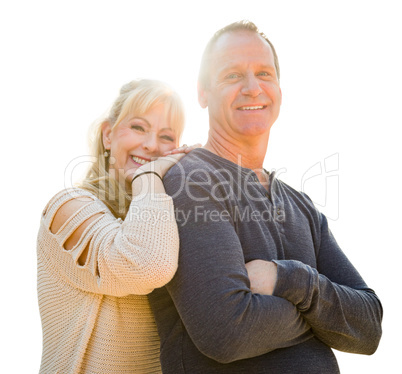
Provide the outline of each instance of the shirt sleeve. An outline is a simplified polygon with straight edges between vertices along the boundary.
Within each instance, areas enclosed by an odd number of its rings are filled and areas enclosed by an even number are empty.
[[[318,212],[320,223],[320,235],[316,269],[299,261],[285,260],[274,261],[278,266],[278,279],[274,291],[274,295],[287,299],[294,304],[311,327],[314,334],[322,341],[331,347],[346,352],[366,354],[374,353],[379,343],[381,335],[382,306],[374,291],[367,287],[363,279],[339,247],[328,226],[326,217]]]
[[[163,286],[171,280],[177,268],[179,241],[172,200],[167,194],[152,194],[138,196],[132,200],[125,220],[117,219],[100,200],[86,191],[75,189],[71,191],[64,191],[50,201],[43,213],[43,229],[47,233],[38,235],[38,250],[46,265],[56,278],[61,278],[72,286],[89,292],[119,296],[148,294],[155,288]],[[91,198],[84,206],[72,215],[56,233],[52,234],[50,228],[52,220],[58,209],[67,201],[83,196]],[[64,241],[84,222],[94,216],[98,216],[85,230],[76,245],[70,250],[64,249]],[[89,250],[85,264],[80,266],[78,259],[88,245]]]
[[[231,210],[222,197],[226,192],[219,193],[219,181],[213,183],[215,190],[211,191],[211,184],[206,182],[199,174],[187,177],[185,186],[179,184],[181,179],[172,174],[164,180],[167,193],[173,195],[180,236],[180,251],[178,271],[172,281],[166,286],[183,323],[192,341],[203,354],[221,363],[227,363],[264,354],[273,350],[298,344],[312,337],[309,325],[295,306],[284,298],[255,294],[251,292],[241,244],[230,217]]]

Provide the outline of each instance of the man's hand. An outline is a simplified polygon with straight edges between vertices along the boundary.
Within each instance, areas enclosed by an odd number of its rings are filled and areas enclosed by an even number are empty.
[[[273,262],[256,259],[249,262],[245,265],[247,270],[250,282],[250,288],[253,293],[257,293],[265,295],[272,295],[273,293],[277,278],[277,265]]]

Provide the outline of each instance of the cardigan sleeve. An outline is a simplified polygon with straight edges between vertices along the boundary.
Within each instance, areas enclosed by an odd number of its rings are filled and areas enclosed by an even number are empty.
[[[130,294],[147,294],[171,280],[177,268],[179,241],[172,200],[167,194],[152,194],[137,196],[132,200],[125,220],[117,219],[100,200],[88,192],[78,189],[64,191],[55,196],[45,208],[42,219],[43,228],[38,237],[38,249],[46,256],[48,265],[55,277],[61,277],[72,286],[85,291],[116,296],[124,296]],[[89,201],[71,216],[57,232],[52,234],[50,226],[57,211],[67,201],[85,196]],[[79,226],[92,217],[96,218],[87,227],[74,247],[70,251],[64,248],[65,241]],[[81,266],[78,262],[80,255],[88,245],[89,249],[85,264]]]
[[[183,323],[191,339],[201,353],[221,363],[227,363],[260,355],[276,349],[298,344],[312,337],[310,327],[293,304],[283,298],[253,294],[250,289],[241,243],[230,218],[230,213],[218,189],[211,191],[210,185],[219,186],[218,182],[208,185],[199,174],[186,178],[186,188],[180,188],[180,179],[171,173],[164,181],[166,191],[174,196],[181,242],[178,271],[172,281],[166,286]]]
[[[381,335],[382,306],[374,291],[370,289],[340,248],[328,227],[327,218],[318,212],[320,219],[320,237],[317,254],[317,269],[298,261],[292,260],[273,260],[278,266],[278,278],[274,291],[274,295],[288,300],[294,304],[311,327],[314,334],[322,341],[331,347],[339,350],[353,353],[370,354],[374,353],[379,343]]]

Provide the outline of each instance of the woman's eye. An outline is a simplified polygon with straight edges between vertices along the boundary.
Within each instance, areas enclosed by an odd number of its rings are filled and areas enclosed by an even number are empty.
[[[135,130],[143,132],[145,131],[143,127],[144,126],[138,125],[131,125],[131,128]]]
[[[162,135],[161,138],[170,142],[171,142],[175,141],[174,137],[167,135]]]

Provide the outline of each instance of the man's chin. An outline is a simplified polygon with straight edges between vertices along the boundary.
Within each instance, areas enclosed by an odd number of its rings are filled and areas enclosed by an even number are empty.
[[[268,135],[272,126],[271,124],[263,123],[259,122],[255,122],[253,123],[249,123],[241,125],[238,129],[238,133],[245,137],[255,137],[259,136]]]

